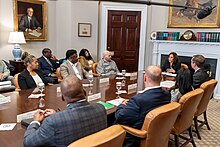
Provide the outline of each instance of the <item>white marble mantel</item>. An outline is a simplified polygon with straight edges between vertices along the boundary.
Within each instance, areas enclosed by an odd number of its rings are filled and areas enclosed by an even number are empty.
[[[159,65],[161,60],[161,54],[167,54],[167,55],[171,52],[175,52],[179,55],[182,56],[186,56],[190,57],[196,54],[201,54],[205,56],[206,58],[210,58],[217,59],[216,77],[214,78],[219,81],[220,81],[220,43],[202,42],[182,41],[173,41],[155,40],[150,40],[150,41],[153,45],[153,64],[155,65]],[[220,84],[217,84],[217,85],[216,89],[215,87],[214,98],[219,99],[220,99]]]

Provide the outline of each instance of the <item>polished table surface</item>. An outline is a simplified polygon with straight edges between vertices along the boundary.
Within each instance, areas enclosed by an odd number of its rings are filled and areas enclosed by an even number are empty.
[[[23,90],[19,92],[15,92],[3,93],[3,95],[12,97],[10,103],[0,105],[0,123],[16,123],[17,119],[17,115],[20,114],[38,109],[39,109],[39,99],[29,99],[28,96],[32,93],[34,89],[27,90]],[[106,101],[114,99],[117,97],[116,91],[116,83],[123,80],[116,79],[116,75],[111,75],[113,76],[109,76],[109,83],[100,83],[100,78],[108,78],[106,77],[96,77],[93,82],[93,86],[89,87],[84,87],[85,91],[86,91],[87,95],[93,95],[91,94],[101,93],[101,99],[95,101],[93,102],[102,101]],[[0,131],[0,146],[17,146],[15,147],[23,146],[23,136],[26,129],[27,128],[18,123],[12,131]],[[45,93],[45,107],[41,108],[42,109],[51,108],[57,110],[64,110],[66,107],[66,103],[60,99],[62,98],[57,96],[57,88],[60,84],[50,86],[46,86],[44,93]],[[125,90],[129,93],[125,94],[120,94],[121,97],[128,99],[135,95],[139,90],[143,90],[144,86],[143,77],[143,70],[138,73],[137,79],[130,79],[130,77],[126,77],[125,87],[124,85],[121,90]],[[132,90],[128,91],[128,85],[137,83],[137,89]],[[115,111],[115,107],[107,110],[107,114],[113,113]],[[88,80],[83,80],[82,83],[89,83]]]

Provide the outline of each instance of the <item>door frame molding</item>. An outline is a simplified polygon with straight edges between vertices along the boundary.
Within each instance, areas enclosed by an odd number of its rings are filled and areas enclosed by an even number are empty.
[[[107,44],[107,38],[108,14],[108,10],[127,11],[140,11],[141,13],[140,33],[139,57],[138,62],[139,62],[138,66],[138,70],[144,70],[144,61],[143,61],[145,54],[146,35],[147,23],[147,7],[146,5],[136,4],[118,3],[114,2],[101,2],[100,5],[100,23],[99,38],[99,53],[98,51],[99,56],[98,56],[100,60],[102,57],[102,52],[106,50]]]

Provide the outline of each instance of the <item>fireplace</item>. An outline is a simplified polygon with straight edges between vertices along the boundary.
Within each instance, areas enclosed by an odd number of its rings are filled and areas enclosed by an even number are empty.
[[[179,41],[172,41],[156,40],[150,41],[153,45],[153,55],[152,64],[155,65],[161,65],[163,61],[167,59],[169,53],[172,52],[176,52],[178,55],[181,61],[181,63],[184,63],[188,65],[190,70],[191,70],[193,74],[194,71],[191,67],[191,60],[192,56],[196,54],[200,54],[204,55],[206,59],[205,66],[204,68],[208,71],[211,77],[211,78],[215,79],[220,82],[220,77],[219,73],[220,69],[220,43],[203,42],[199,42]],[[214,98],[219,99],[220,99],[220,84],[217,84],[217,85],[214,92]]]
[[[217,59],[206,58],[204,66],[204,68],[207,72],[208,73],[210,78],[215,79],[217,63]],[[189,69],[191,72],[192,75],[194,73],[194,69],[192,69],[191,64],[191,58],[193,57],[183,56],[178,56],[182,64],[183,63],[187,65],[188,65]],[[166,60],[167,60],[168,56],[169,55],[161,54],[161,60],[160,65],[163,65]]]

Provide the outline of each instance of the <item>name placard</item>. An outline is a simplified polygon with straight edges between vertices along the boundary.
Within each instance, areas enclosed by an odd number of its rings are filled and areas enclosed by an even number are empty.
[[[87,101],[90,102],[101,98],[101,93],[96,93],[98,94],[95,94],[88,96]]]
[[[101,78],[99,82],[100,84],[103,83],[109,83],[109,78],[103,78],[102,79]]]
[[[137,83],[133,84],[128,85],[128,90],[135,89],[137,88]]]
[[[130,80],[136,80],[137,78],[137,72],[133,72],[135,73],[131,73]]]
[[[33,115],[39,110],[36,110],[28,112],[21,114],[17,115],[17,123],[21,122],[21,120],[33,118]]]
[[[5,97],[0,97],[0,104],[10,103],[11,101],[11,97],[9,96]]]

